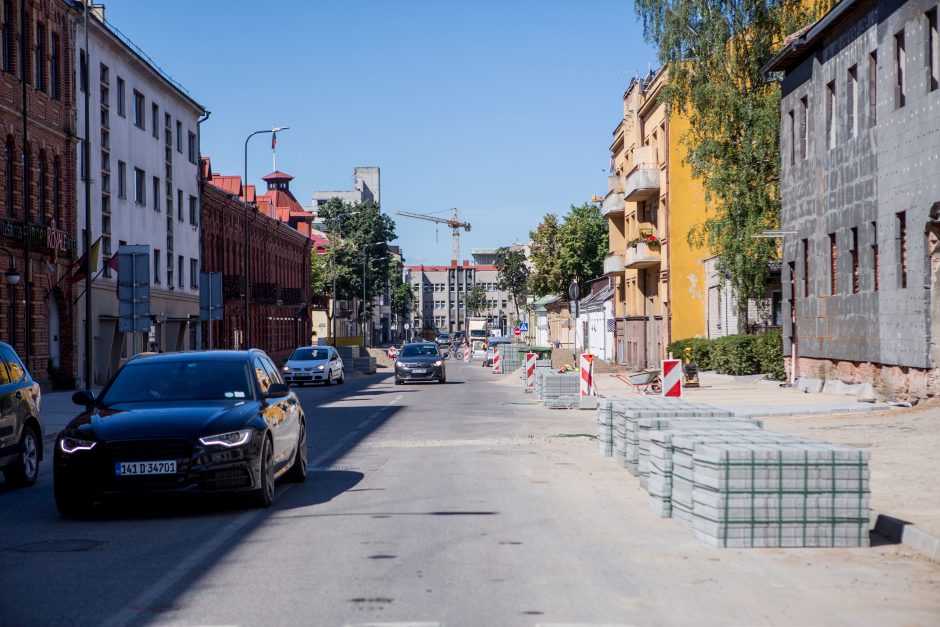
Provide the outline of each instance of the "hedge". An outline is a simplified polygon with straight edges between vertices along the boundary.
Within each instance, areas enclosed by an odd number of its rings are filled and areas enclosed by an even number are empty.
[[[698,366],[700,371],[714,370],[720,373],[738,376],[756,374],[766,374],[769,379],[778,380],[785,380],[785,373],[782,346],[782,335],[780,330],[774,329],[759,335],[737,334],[709,340],[700,338],[683,339],[669,344],[667,349],[673,356],[684,360],[686,356],[685,349],[691,347],[690,361]]]

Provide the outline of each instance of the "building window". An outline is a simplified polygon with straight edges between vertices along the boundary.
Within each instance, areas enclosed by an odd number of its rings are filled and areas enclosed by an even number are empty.
[[[808,98],[805,96],[800,99],[799,122],[800,127],[799,130],[800,157],[803,160],[807,159],[808,121]]]
[[[88,63],[85,50],[81,50],[80,53],[79,87],[81,92],[85,92],[87,90],[88,76]]]
[[[126,116],[125,86],[125,81],[119,76],[117,78],[117,105],[118,115],[122,117]]]
[[[3,70],[11,73],[14,71],[13,60],[15,58],[14,47],[13,27],[12,24],[13,19],[12,4],[11,0],[5,0],[3,4],[2,45],[2,56]]]
[[[877,51],[874,51],[869,54],[868,70],[868,125],[870,129],[877,124]]]
[[[154,210],[159,212],[161,209],[160,203],[161,193],[160,179],[157,177],[153,177],[152,181],[153,201],[154,205],[153,206]]]
[[[858,231],[857,227],[851,227],[851,247],[852,277],[852,293],[856,295],[859,291],[859,276],[858,253]]]
[[[858,90],[857,67],[853,65],[847,72],[846,97],[847,132],[849,137],[853,138],[857,136],[858,126],[857,122],[858,118]]]
[[[57,100],[60,98],[60,87],[59,89],[61,59],[59,35],[53,34],[51,38],[50,69],[50,97]]]
[[[184,257],[179,255],[178,260],[178,287],[183,289],[184,285]]]
[[[196,135],[190,131],[188,134],[188,157],[189,161],[193,164],[197,164],[197,154]]]
[[[160,249],[154,249],[153,267],[154,279],[153,279],[155,284],[161,284],[161,253]]]
[[[173,254],[168,249],[167,258],[167,286],[172,290],[174,286],[174,265]]]
[[[795,165],[796,145],[796,118],[793,110],[788,111],[789,131],[789,161],[791,167]]]
[[[871,238],[873,282],[873,291],[879,291],[879,255],[877,233],[877,222],[873,221],[871,224]]]
[[[181,224],[184,220],[184,213],[183,192],[180,188],[177,191],[177,209],[178,213],[177,218]]]
[[[159,139],[159,107],[156,103],[152,103],[152,137]]]
[[[826,86],[826,126],[827,148],[832,149],[835,145],[835,131],[836,129],[834,121],[835,111],[835,81],[831,81]]]
[[[182,155],[182,124],[178,119],[176,122],[176,150]]]
[[[84,181],[87,176],[87,170],[86,155],[88,147],[88,144],[86,140],[81,140],[80,145],[80,169],[80,180]]]
[[[62,207],[61,184],[61,169],[59,159],[56,158],[53,163],[52,182],[52,197],[54,205],[54,216],[57,228],[63,229],[61,213]]]
[[[47,88],[45,66],[46,48],[46,30],[44,25],[36,23],[36,39],[34,52],[35,56],[35,86],[37,90],[45,92]]]
[[[927,30],[927,51],[928,79],[928,92],[936,91],[940,85],[940,36],[938,36],[938,10],[936,7],[926,12]]]
[[[197,259],[190,258],[190,287],[194,289],[198,289],[198,263]]]
[[[145,131],[144,97],[139,91],[134,90],[133,94],[134,98],[134,125],[140,129]]]
[[[894,38],[895,42],[895,70],[896,74],[895,101],[896,108],[900,108],[905,106],[906,96],[906,56],[904,30],[896,34]]]
[[[906,225],[906,212],[900,212],[896,214],[898,238],[899,267],[899,284],[900,288],[907,288],[907,258]]]
[[[145,172],[138,168],[134,168],[135,182],[135,200],[137,204],[142,205],[146,204]]]
[[[122,161],[118,161],[118,196],[121,198],[127,198],[126,179],[126,163]]]
[[[837,294],[838,290],[837,277],[838,273],[837,260],[838,262],[837,254],[838,252],[835,232],[829,234],[830,260],[830,279],[831,295]]]
[[[15,215],[14,202],[14,159],[15,149],[13,139],[11,136],[7,141],[5,152],[5,164],[6,194],[7,214],[11,216]]]
[[[194,196],[189,196],[189,223],[194,226],[198,226],[198,199]]]
[[[39,212],[39,220],[41,224],[45,224],[48,211],[47,178],[46,159],[46,155],[44,151],[40,151],[39,155],[38,174],[38,190]]]

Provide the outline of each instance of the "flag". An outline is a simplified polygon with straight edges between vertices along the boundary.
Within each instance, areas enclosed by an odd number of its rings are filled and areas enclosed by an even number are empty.
[[[271,149],[275,151],[276,143],[276,131],[272,131],[272,136]]]
[[[89,268],[85,255],[81,255],[83,256],[76,262],[75,269],[69,280],[70,284],[88,278]],[[98,266],[100,252],[101,238],[95,241],[91,247],[90,256],[92,272],[96,271]]]
[[[106,266],[114,271],[118,271],[119,262],[119,258],[118,253],[114,253],[110,259],[106,262]]]

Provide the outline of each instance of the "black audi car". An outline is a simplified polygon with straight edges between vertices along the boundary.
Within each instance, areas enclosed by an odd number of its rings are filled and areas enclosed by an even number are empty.
[[[437,381],[441,383],[446,383],[446,371],[444,363],[445,358],[436,344],[431,342],[406,344],[401,350],[395,363],[395,384],[401,384],[407,381]]]
[[[96,501],[112,495],[163,492],[242,493],[252,506],[267,507],[272,503],[276,478],[302,482],[306,477],[307,452],[305,416],[297,399],[267,355],[259,350],[240,351],[210,351],[136,356],[123,366],[97,397],[90,391],[77,391],[72,399],[86,410],[71,421],[56,439],[54,451],[54,491],[57,507],[64,516],[86,515]]]

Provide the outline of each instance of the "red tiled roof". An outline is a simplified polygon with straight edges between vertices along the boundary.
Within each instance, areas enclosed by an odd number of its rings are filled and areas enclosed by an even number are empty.
[[[254,184],[250,184],[245,187],[245,197],[242,198],[247,202],[253,204],[257,201],[256,192],[256,187]]]
[[[261,178],[265,181],[278,180],[293,180],[293,176],[288,174],[281,171],[275,171]]]
[[[241,180],[240,176],[222,175],[213,172],[208,180],[213,185],[232,195],[240,196],[242,192],[241,185]]]

